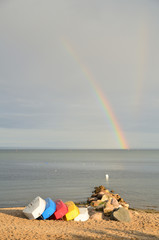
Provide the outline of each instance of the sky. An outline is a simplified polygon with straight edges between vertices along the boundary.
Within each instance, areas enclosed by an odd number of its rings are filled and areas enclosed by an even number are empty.
[[[0,0],[0,148],[19,148],[88,149],[159,148],[159,69],[158,65],[159,59],[159,1],[155,0],[61,0]]]

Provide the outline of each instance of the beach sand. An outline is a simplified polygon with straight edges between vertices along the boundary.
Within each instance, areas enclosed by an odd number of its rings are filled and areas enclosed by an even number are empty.
[[[26,239],[30,240],[34,239],[38,239],[45,240],[43,239],[57,240],[55,239],[77,240],[81,239],[86,240],[105,239],[110,240],[114,239],[118,240],[125,239],[123,240],[130,239],[152,239],[159,239],[159,213],[152,212],[148,213],[144,211],[130,210],[130,213],[132,217],[132,222],[128,223],[119,222],[111,220],[96,220],[90,219],[86,222],[63,221],[43,220],[29,220],[24,216],[22,212],[23,208],[0,208],[0,239],[3,240],[18,239],[16,240]]]

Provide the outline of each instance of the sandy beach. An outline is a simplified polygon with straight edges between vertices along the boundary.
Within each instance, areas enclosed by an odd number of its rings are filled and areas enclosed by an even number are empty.
[[[90,219],[86,222],[62,221],[44,220],[28,220],[22,212],[23,208],[0,208],[0,239],[3,240],[14,239],[18,240],[25,239],[48,239],[53,240],[59,239],[74,240],[83,239],[85,240],[106,239],[110,240],[115,239],[121,240],[119,239],[154,239],[159,240],[159,212],[149,212],[138,210],[129,210],[132,218],[132,220],[130,223],[126,223],[105,219]]]

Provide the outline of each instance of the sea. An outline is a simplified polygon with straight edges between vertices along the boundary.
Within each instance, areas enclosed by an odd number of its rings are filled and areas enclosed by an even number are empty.
[[[14,149],[10,150],[2,149],[0,152],[0,208],[11,207],[19,207],[28,205],[37,195],[43,198],[62,199],[63,201],[86,202],[88,197],[90,197],[95,186],[104,185],[107,189],[112,190],[120,195],[125,201],[129,203],[131,208],[148,209],[152,209],[159,210],[159,150],[44,150],[40,149],[36,150],[30,149],[24,150]],[[106,175],[108,175],[109,179],[106,179]]]

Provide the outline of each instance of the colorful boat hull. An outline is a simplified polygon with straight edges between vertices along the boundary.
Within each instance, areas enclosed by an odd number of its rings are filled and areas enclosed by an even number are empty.
[[[49,219],[56,220],[63,218],[68,211],[68,209],[66,205],[64,204],[62,200],[58,199],[56,200],[55,201],[56,207],[56,211],[54,213]]]
[[[55,202],[50,199],[52,198],[47,198],[45,199],[46,203],[46,206],[44,211],[41,216],[42,216],[42,217],[44,220],[47,219],[55,212],[56,208],[56,203]]]
[[[68,209],[68,213],[64,216],[64,220],[68,221],[72,220],[78,216],[79,215],[79,211],[78,207],[73,203],[75,202],[69,201],[65,203]]]
[[[75,221],[87,221],[89,218],[88,209],[86,208],[79,208],[79,210],[80,214],[73,220]]]
[[[39,196],[34,199],[32,201],[23,211],[23,212],[27,218],[32,219],[36,219],[41,216],[41,215],[44,211],[46,206],[46,201],[40,197]]]

